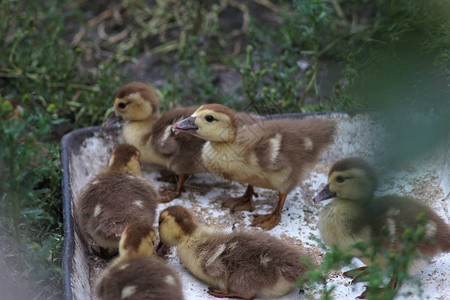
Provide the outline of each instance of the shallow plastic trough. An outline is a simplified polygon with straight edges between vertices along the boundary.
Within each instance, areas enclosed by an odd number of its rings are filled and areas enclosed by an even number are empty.
[[[64,296],[65,300],[78,299],[94,299],[92,287],[96,277],[107,262],[90,255],[80,239],[73,216],[73,210],[77,203],[80,191],[89,180],[106,166],[113,147],[120,142],[120,128],[105,130],[99,126],[74,131],[63,137],[62,144],[64,232],[65,238],[63,257],[64,281]],[[329,118],[336,120],[338,128],[334,144],[322,155],[321,159],[304,183],[288,195],[280,224],[269,233],[304,249],[319,262],[323,253],[311,235],[320,236],[316,227],[318,212],[325,203],[314,204],[311,199],[326,181],[329,168],[334,161],[349,156],[360,156],[374,163],[385,154],[383,145],[379,143],[377,137],[384,136],[383,127],[373,118],[366,114],[324,113],[309,115],[300,114],[278,115],[273,117],[306,117]],[[428,155],[421,162],[417,162],[381,180],[384,184],[380,194],[389,193],[412,196],[426,202],[445,219],[449,221],[450,181],[450,141],[446,141],[442,148]],[[229,230],[233,228],[252,230],[260,230],[249,226],[252,213],[238,212],[231,215],[227,209],[221,209],[221,202],[229,196],[241,195],[245,190],[245,186],[235,182],[226,181],[209,174],[198,174],[190,178],[186,183],[186,190],[181,197],[167,204],[159,204],[158,212],[168,206],[179,204],[191,209],[202,222]],[[422,299],[450,299],[450,253],[435,258],[429,266],[414,277],[422,283]],[[184,292],[186,299],[215,299],[207,294],[207,286],[191,276],[172,253],[168,263],[175,267],[182,279]],[[335,271],[329,280],[330,284],[336,284],[334,299],[353,299],[363,291],[363,284],[351,285],[350,280],[343,277],[341,271]],[[255,213],[267,213],[273,210],[277,202],[277,195],[275,191],[257,188],[259,195],[255,202]],[[160,176],[157,166],[144,165],[143,175],[152,180],[159,186],[166,186],[170,183],[155,180]],[[298,288],[281,299],[298,299],[308,295],[318,299],[319,295],[317,290],[307,289],[300,292]],[[419,299],[419,293],[414,285],[406,285],[401,289],[402,299]],[[406,297],[408,291],[414,293]]]

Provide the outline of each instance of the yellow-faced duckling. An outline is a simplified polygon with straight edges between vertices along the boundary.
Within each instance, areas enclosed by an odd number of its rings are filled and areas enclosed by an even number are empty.
[[[90,181],[81,193],[76,209],[77,223],[85,239],[91,240],[100,247],[100,256],[108,256],[107,252],[111,253],[117,252],[121,234],[126,226],[133,221],[145,221],[153,224],[155,217],[156,207],[159,202],[159,196],[149,181],[140,176],[140,153],[138,149],[128,144],[120,144],[114,148],[107,170]],[[93,247],[94,253],[98,254]]]
[[[228,199],[223,203],[223,207],[229,207],[233,211],[254,209],[252,197],[254,193],[253,186],[262,187],[276,190],[279,194],[279,201],[275,210],[270,214],[255,216],[252,225],[267,229],[271,229],[279,223],[283,206],[287,196],[302,180],[318,160],[321,153],[333,140],[335,129],[335,123],[331,121],[317,118],[293,119],[280,119],[264,120],[243,126],[238,126],[234,112],[226,107],[218,104],[208,104],[202,106],[190,117],[174,124],[174,130],[183,131],[207,140],[202,150],[202,160],[209,171],[224,178],[248,184],[248,188],[242,197]]]
[[[168,202],[175,198],[180,196],[183,185],[188,175],[207,171],[201,160],[201,150],[205,142],[204,140],[186,133],[174,133],[171,128],[174,123],[191,115],[196,111],[198,107],[181,107],[169,110],[160,116],[158,112],[158,97],[156,91],[143,83],[133,82],[122,87],[116,94],[114,102],[114,111],[108,119],[105,126],[108,127],[120,120],[126,121],[123,128],[123,137],[126,143],[132,144],[142,152],[142,161],[158,164],[177,174],[177,191],[165,193],[161,199],[162,202]],[[237,116],[241,122],[251,124],[259,116],[241,113]]]
[[[299,276],[308,269],[307,264],[299,261],[303,259],[308,259],[306,255],[299,249],[284,242],[264,232],[238,232],[226,233],[202,224],[197,223],[191,213],[185,208],[178,206],[171,206],[161,212],[159,220],[159,230],[161,243],[168,247],[177,246],[177,254],[182,264],[196,277],[210,285],[209,294],[218,297],[224,297],[250,299],[256,297],[273,298],[280,297],[293,289]]]
[[[393,195],[374,197],[374,191],[377,185],[377,177],[371,166],[360,158],[353,157],[337,161],[329,171],[328,184],[319,192],[313,201],[321,201],[332,198],[331,202],[320,211],[318,226],[323,241],[330,246],[337,246],[346,250],[358,241],[370,242],[374,238],[380,240],[383,246],[390,251],[401,252],[402,248],[401,238],[405,228],[417,229],[419,224],[423,224],[424,234],[424,241],[418,244],[417,252],[423,259],[414,259],[409,267],[410,272],[417,271],[417,267],[423,267],[424,258],[431,258],[440,253],[450,251],[450,229],[447,223],[430,208],[419,200]],[[353,270],[345,273],[351,277],[361,277],[366,267],[358,268],[359,274]],[[388,261],[380,255],[374,260],[383,267],[387,266]],[[393,277],[390,283],[391,288],[396,288],[397,278]],[[351,248],[350,254],[361,255],[356,249]],[[367,264],[374,263],[366,258],[360,258]],[[366,297],[366,290],[361,296]]]
[[[152,227],[149,223],[143,222],[135,222],[128,225],[125,229],[120,240],[119,256],[104,270],[96,281],[95,290],[98,297],[103,300],[154,300],[167,299],[180,300],[184,299],[182,292],[182,287],[180,279],[175,271],[157,258],[153,258],[153,247],[156,237]]]
[[[190,115],[197,109],[193,107],[176,108],[166,112],[160,116],[158,110],[158,105],[159,101],[156,90],[140,82],[132,82],[124,86],[116,93],[114,101],[114,111],[109,117],[105,126],[108,127],[118,121],[122,120],[126,121],[123,128],[123,137],[126,143],[131,144],[138,148],[142,154],[141,161],[158,164],[164,166],[171,171],[177,174],[178,180],[176,191],[167,193],[162,196],[161,201],[166,202],[170,201],[180,195],[184,182],[189,174],[204,172],[207,170],[202,166],[198,148],[202,148],[204,141],[198,138],[188,134],[179,134],[175,135],[171,130],[173,123]]]

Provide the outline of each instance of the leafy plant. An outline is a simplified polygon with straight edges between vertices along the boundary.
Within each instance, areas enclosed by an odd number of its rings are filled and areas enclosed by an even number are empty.
[[[94,71],[85,71],[80,68],[81,60],[80,49],[63,42],[63,37],[67,34],[66,19],[70,17],[70,13],[62,13],[64,3],[53,2],[36,4],[28,6],[20,1],[3,1],[0,16],[1,20],[0,27],[0,77],[8,83],[2,90],[2,95],[7,95],[11,98],[21,99],[23,105],[32,108],[36,107],[52,116],[53,120],[58,120],[58,125],[63,125],[67,129],[77,128],[81,125],[91,125],[97,123],[109,105],[110,91],[113,90],[120,78],[115,72],[116,65],[108,63],[102,63]]]
[[[276,31],[257,20],[251,23],[250,30],[251,51],[247,51],[245,62],[240,63],[240,71],[246,96],[249,101],[263,101],[269,99],[280,104],[284,111],[307,111],[312,110],[361,108],[364,104],[361,95],[354,92],[354,85],[371,76],[374,66],[384,63],[387,57],[395,58],[396,48],[401,50],[402,45],[412,36],[420,36],[421,42],[416,45],[423,52],[429,52],[436,56],[436,61],[444,71],[448,69],[446,55],[449,44],[448,35],[448,13],[449,9],[444,2],[418,0],[412,1],[370,0],[350,1],[322,0],[286,1],[279,14],[281,19]],[[340,72],[330,72],[330,60],[335,63]],[[335,82],[331,88],[324,88],[329,80]],[[314,105],[309,104],[314,99]]]
[[[58,162],[57,149],[52,145],[40,142],[38,139],[48,135],[51,128],[49,118],[37,111],[32,114],[12,105],[10,101],[0,99],[0,146],[1,150],[0,155],[0,208],[2,212],[0,216],[2,246],[0,250],[7,259],[9,265],[13,265],[18,276],[42,284],[40,288],[36,286],[29,288],[44,294],[52,295],[54,287],[60,280],[61,246],[62,242],[60,213],[53,210],[60,205],[61,194],[57,190],[50,190],[49,186],[59,185],[60,172]]]
[[[116,73],[116,65],[111,63],[101,63],[95,70],[86,70],[81,66],[82,58],[79,49],[68,44],[63,40],[69,32],[66,23],[67,19],[77,17],[77,12],[73,10],[66,11],[64,7],[69,1],[47,3],[41,2],[25,3],[21,1],[1,1],[0,17],[0,149],[0,200],[0,234],[2,259],[14,278],[21,282],[25,282],[24,290],[28,290],[37,298],[52,299],[61,295],[61,256],[62,252],[61,171],[59,152],[59,138],[69,130],[100,123],[106,110],[110,105],[110,95],[120,78]]]
[[[247,48],[245,62],[243,67],[240,71],[244,90],[247,98],[251,106],[261,106],[261,102],[264,103],[268,102],[273,103],[274,109],[265,113],[280,112],[287,107],[298,104],[296,100],[300,98],[300,87],[306,82],[297,77],[302,73],[297,62],[293,61],[289,56],[284,55],[274,61],[265,58],[261,52],[256,52],[253,46],[249,45]]]
[[[332,294],[336,286],[327,285],[327,279],[331,271],[339,269],[347,265],[352,266],[351,261],[353,256],[370,262],[366,269],[357,272],[352,275],[355,276],[354,282],[367,282],[367,299],[393,299],[398,293],[401,286],[406,282],[414,283],[417,287],[419,292],[418,295],[421,295],[420,283],[408,274],[408,269],[415,259],[425,259],[417,250],[420,243],[432,243],[435,241],[428,237],[425,222],[425,215],[422,213],[417,216],[418,224],[416,228],[403,226],[403,231],[399,236],[395,236],[399,243],[398,250],[389,249],[384,245],[392,241],[393,236],[390,236],[387,226],[382,227],[383,238],[372,238],[369,242],[358,241],[348,249],[341,249],[335,246],[327,251],[322,262],[318,268],[302,275],[296,284],[301,285],[305,284],[313,287],[319,285],[321,293],[321,299],[333,299]],[[378,262],[381,257],[386,261],[386,266],[381,266]],[[319,244],[324,249],[328,249],[319,239]],[[396,280],[396,288],[391,284]],[[392,281],[385,281],[389,277]],[[355,251],[360,254],[355,256]]]

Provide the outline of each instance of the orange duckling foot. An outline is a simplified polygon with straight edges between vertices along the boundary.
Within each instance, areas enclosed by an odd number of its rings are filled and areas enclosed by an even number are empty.
[[[252,199],[253,196],[258,197],[258,194],[254,192],[253,187],[254,186],[248,185],[247,189],[243,196],[240,197],[230,198],[226,200],[222,203],[222,207],[229,208],[230,208],[231,212],[240,211],[253,211],[254,209],[254,203]]]
[[[160,202],[163,203],[167,203],[180,196],[180,193],[175,191],[165,191],[167,192],[162,192],[160,195]]]
[[[362,266],[364,267],[361,267],[349,270],[343,273],[343,276],[347,277],[352,279],[352,284],[354,283],[368,281],[364,279],[368,274],[367,270],[367,266]]]
[[[185,174],[180,174],[182,175],[178,175],[178,178],[177,187],[176,191],[170,191],[162,192],[160,196],[160,201],[161,203],[165,203],[169,202],[178,197],[181,195],[181,190],[182,192],[183,185],[187,177]]]
[[[279,214],[275,213],[270,213],[272,214],[256,215],[258,214],[255,215],[251,225],[254,226],[263,228],[267,230],[270,230],[279,224],[281,217]]]
[[[283,208],[287,195],[287,193],[279,193],[279,200],[277,206],[274,211],[270,214],[261,215],[255,214],[251,225],[263,228],[267,230],[269,230],[273,228],[278,225],[281,219],[282,208]]]

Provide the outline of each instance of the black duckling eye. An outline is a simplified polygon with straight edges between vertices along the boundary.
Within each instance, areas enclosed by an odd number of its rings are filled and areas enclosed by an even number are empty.
[[[337,176],[336,179],[336,181],[340,183],[344,182],[346,178],[342,176]]]
[[[122,102],[118,104],[118,106],[120,109],[124,109],[127,105],[126,103]]]
[[[205,118],[206,121],[208,122],[212,122],[216,119],[211,115],[206,115]]]

